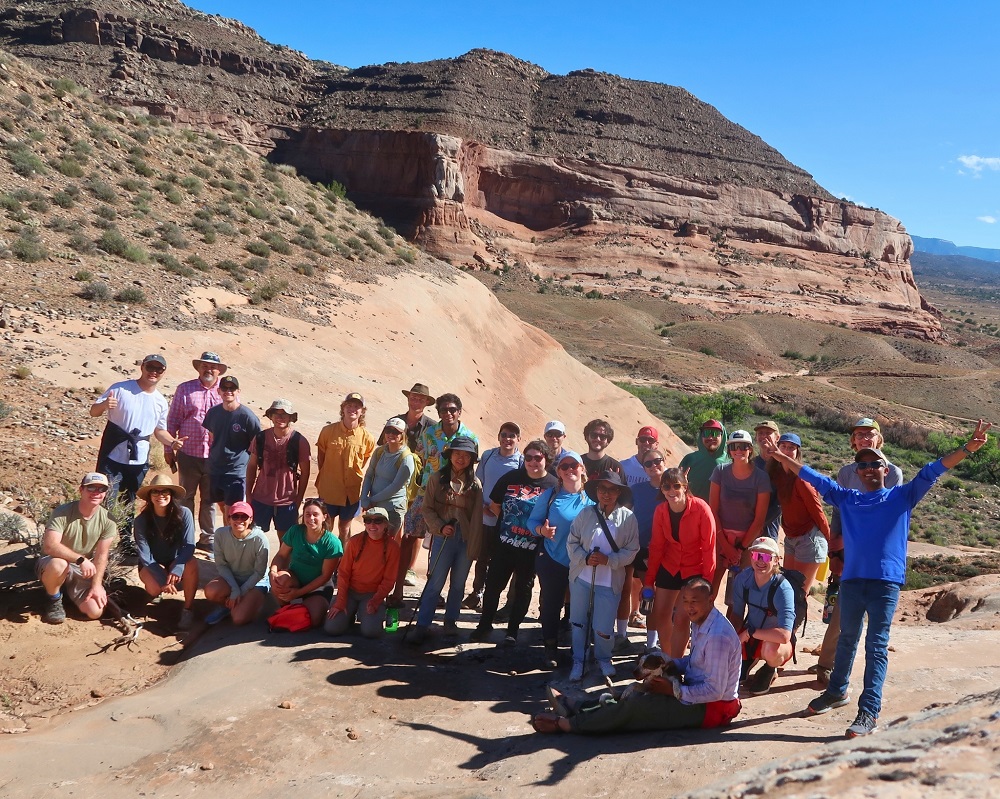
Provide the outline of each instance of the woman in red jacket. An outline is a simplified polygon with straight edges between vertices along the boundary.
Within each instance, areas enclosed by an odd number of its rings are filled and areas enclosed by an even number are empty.
[[[659,636],[661,648],[672,658],[681,658],[686,648],[690,633],[689,620],[683,612],[673,613],[679,593],[685,581],[694,576],[700,576],[711,581],[715,571],[716,561],[716,525],[714,516],[707,502],[690,494],[685,472],[677,468],[670,468],[661,477],[660,492],[663,499],[654,514],[645,584],[646,588],[656,588],[652,614],[653,624]]]

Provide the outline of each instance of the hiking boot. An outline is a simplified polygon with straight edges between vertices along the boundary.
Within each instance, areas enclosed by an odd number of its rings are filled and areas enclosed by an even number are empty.
[[[42,614],[42,620],[46,623],[55,625],[64,623],[67,617],[61,593],[57,598],[48,597],[47,602]]]
[[[506,604],[498,610],[494,616],[494,622],[498,624],[505,624],[509,621],[510,613],[509,607]]]
[[[487,627],[477,626],[470,635],[470,641],[476,643],[481,643],[487,641],[492,631],[492,627]]]
[[[583,661],[578,660],[574,660],[569,677],[570,682],[578,682],[582,680],[583,676],[583,668],[584,666]]]
[[[186,631],[190,629],[194,620],[194,614],[192,609],[188,608],[183,608],[181,612],[179,621],[177,627],[178,631]]]
[[[415,587],[417,584],[417,577],[415,571],[411,569],[408,569],[404,577],[404,586],[411,587]]]
[[[818,715],[826,713],[832,709],[841,707],[849,703],[849,698],[846,694],[842,696],[835,695],[828,692],[824,692],[810,702],[807,708],[808,715]]]
[[[544,643],[544,654],[545,664],[547,668],[552,669],[557,668],[558,664],[558,647],[555,640],[546,640]]]
[[[877,718],[866,711],[860,710],[853,723],[846,730],[845,734],[848,739],[869,735],[877,731]]]
[[[472,592],[462,601],[462,607],[479,613],[482,609],[482,596],[476,592]]]
[[[765,664],[748,680],[747,689],[750,694],[756,696],[767,694],[776,676],[776,668]]]
[[[425,626],[418,625],[413,627],[405,637],[406,643],[411,646],[420,646],[425,642],[428,636],[428,628]]]

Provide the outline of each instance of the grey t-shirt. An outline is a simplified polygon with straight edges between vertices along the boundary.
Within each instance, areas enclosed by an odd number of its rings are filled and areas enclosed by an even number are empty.
[[[723,528],[732,530],[747,531],[754,520],[758,494],[771,494],[771,483],[767,473],[755,467],[748,478],[741,480],[733,475],[731,463],[716,467],[709,481],[720,486],[720,520]]]

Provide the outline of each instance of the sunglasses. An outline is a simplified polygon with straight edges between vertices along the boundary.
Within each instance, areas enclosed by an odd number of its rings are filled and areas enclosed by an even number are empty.
[[[684,489],[686,486],[680,483],[663,483],[660,487],[661,491],[670,490],[675,490],[675,491]]]
[[[151,496],[167,496],[172,495],[172,491],[168,489],[154,489],[149,492]]]
[[[752,445],[748,444],[730,444],[729,447],[730,451],[749,451],[753,449]]]
[[[387,520],[380,516],[376,516],[374,517],[363,517],[364,524],[375,524],[388,523]]]
[[[561,438],[566,435],[557,431],[551,431],[544,434],[544,438]]]
[[[765,552],[751,552],[751,559],[758,562],[769,563],[773,560],[775,556],[771,553]]]
[[[443,408],[438,412],[442,415],[447,414],[451,415],[459,413],[461,409],[457,407],[453,406]]]
[[[518,434],[511,432],[506,432],[506,431],[499,434],[499,437],[503,439],[516,439],[518,436]]]
[[[394,437],[403,435],[402,431],[395,428],[384,428],[384,435]]]
[[[237,514],[231,514],[229,518],[233,521],[247,521],[251,518],[247,514],[239,513]]]
[[[643,465],[645,468],[649,468],[662,465],[664,462],[664,458],[655,458],[644,462]]]
[[[164,367],[157,365],[147,365],[143,367],[147,373],[156,374],[161,374],[165,371]]]
[[[85,490],[91,493],[107,493],[109,489],[107,486],[99,485],[89,485],[85,486]]]
[[[524,462],[541,462],[545,460],[545,456],[540,454],[533,455],[524,455]]]
[[[884,468],[887,464],[882,460],[875,460],[873,461],[865,461],[856,463],[855,467],[856,471],[879,469]]]
[[[637,440],[642,443],[654,443],[657,441],[651,437],[638,437]]]
[[[558,466],[558,471],[573,471],[581,468],[581,465],[575,462],[565,463]]]
[[[609,439],[609,435],[606,433],[592,432],[588,437],[590,438],[606,440]]]

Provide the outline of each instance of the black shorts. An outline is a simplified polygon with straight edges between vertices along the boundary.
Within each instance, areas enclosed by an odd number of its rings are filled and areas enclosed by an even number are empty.
[[[661,566],[658,571],[655,581],[655,586],[661,589],[679,591],[686,581],[686,578],[682,578],[680,573],[672,574],[668,572]]]
[[[648,568],[649,549],[645,547],[641,547],[637,555],[632,564],[635,578],[644,578]]]

